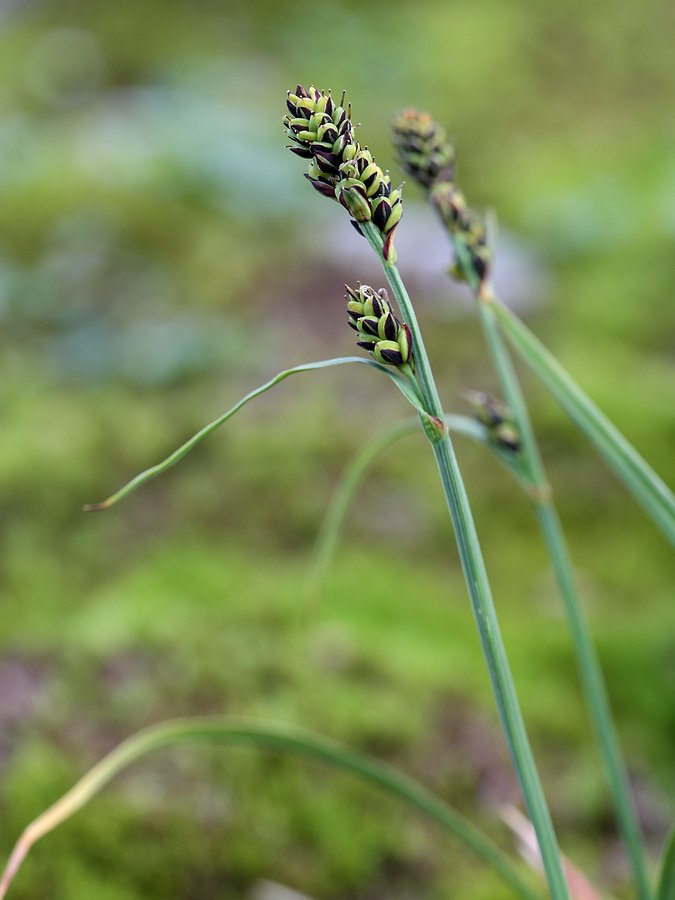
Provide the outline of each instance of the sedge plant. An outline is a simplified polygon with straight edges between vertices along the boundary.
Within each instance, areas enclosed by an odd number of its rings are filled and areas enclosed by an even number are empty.
[[[650,892],[643,840],[631,796],[626,769],[617,737],[601,668],[575,581],[569,552],[523,392],[498,323],[516,323],[513,313],[506,315],[492,285],[492,248],[488,225],[467,203],[456,177],[456,151],[445,131],[429,114],[409,108],[393,118],[392,126],[393,141],[402,167],[424,191],[446,229],[455,252],[455,263],[450,272],[468,285],[474,296],[487,348],[508,408],[502,408],[482,395],[477,395],[477,413],[493,431],[514,427],[518,436],[522,479],[527,493],[532,500],[554,573],[575,652],[584,696],[596,734],[619,825],[629,857],[636,894],[642,900],[650,900]],[[635,453],[629,452],[627,460],[620,465],[619,471],[629,487],[635,483],[627,465],[629,459],[637,466],[643,479],[638,484],[656,488],[653,496],[645,494],[642,505],[654,514],[656,525],[662,524],[660,497],[668,510],[668,490]],[[614,448],[610,458],[618,460],[622,452]],[[521,335],[527,332],[519,322],[514,331]],[[670,519],[666,519],[665,532],[670,535]],[[523,344],[515,342],[514,347],[519,350]]]
[[[103,502],[89,505],[90,510],[108,509],[142,485],[173,466],[249,402],[292,375],[354,363],[386,375],[415,409],[415,419],[392,425],[360,459],[348,488],[352,490],[374,454],[413,427],[421,430],[435,458],[442,489],[452,521],[464,575],[504,735],[518,777],[550,897],[554,900],[573,900],[571,870],[563,861],[521,712],[471,510],[450,433],[467,436],[491,449],[532,492],[566,602],[574,591],[566,551],[527,414],[495,321],[559,399],[667,535],[675,536],[675,515],[668,489],[526,329],[498,304],[487,278],[489,253],[476,219],[471,219],[470,240],[450,228],[461,274],[469,280],[490,315],[486,333],[511,411],[485,395],[473,395],[480,422],[444,412],[414,308],[397,267],[394,240],[404,210],[401,192],[356,137],[349,105],[316,88],[299,86],[288,94],[284,124],[294,153],[306,161],[306,177],[318,193],[340,204],[380,261],[388,287],[347,286],[347,320],[364,355],[321,360],[285,370],[249,394],[194,435],[165,460],[143,472]],[[120,770],[150,751],[184,741],[215,740],[277,748],[325,760],[389,791],[436,820],[474,850],[520,897],[532,900],[541,895],[493,842],[422,786],[380,762],[318,736],[284,726],[223,718],[184,720],[157,725],[129,739],[91,770],[79,783],[25,829],[10,858],[0,884],[2,899],[31,845],[77,811]],[[441,174],[449,175],[454,165],[454,148],[444,144],[420,181],[432,193]],[[671,841],[666,848],[656,897],[663,900],[673,880],[673,854]],[[594,656],[581,665],[583,677],[600,677]],[[342,503],[328,529],[334,540],[345,507]],[[409,154],[408,169],[413,175],[423,170]],[[653,896],[637,879],[640,900]]]

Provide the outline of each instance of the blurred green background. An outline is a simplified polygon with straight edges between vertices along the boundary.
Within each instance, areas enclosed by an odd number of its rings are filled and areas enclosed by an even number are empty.
[[[411,103],[434,112],[458,141],[461,183],[473,204],[497,208],[502,231],[497,276],[502,292],[660,473],[672,477],[675,230],[674,6],[669,2],[362,2],[325,3],[1,0],[0,5],[0,486],[0,847],[3,858],[22,827],[119,740],[146,724],[175,715],[231,712],[302,724],[377,754],[422,779],[509,847],[497,814],[502,802],[518,802],[431,457],[421,438],[407,438],[381,458],[361,491],[320,603],[303,600],[303,580],[321,517],[343,466],[366,439],[406,411],[402,397],[373,373],[350,367],[291,380],[257,402],[174,470],[107,514],[84,516],[81,504],[102,498],[279,369],[308,360],[353,353],[353,334],[345,325],[342,283],[379,279],[378,271],[339,207],[319,198],[302,178],[303,164],[284,149],[284,92],[299,81],[349,92],[360,138],[399,179],[387,135],[390,114]],[[469,854],[420,818],[350,779],[293,759],[204,747],[164,753],[136,766],[68,825],[37,847],[16,881],[13,897],[61,900],[163,898],[274,900],[274,882],[319,898],[499,898],[511,896]],[[601,656],[652,857],[656,857],[672,811],[675,728],[675,621],[670,550],[549,398],[523,374]],[[570,645],[528,502],[481,450],[459,447],[519,690],[563,848],[597,882],[617,897],[631,897],[626,868],[580,694]],[[443,236],[411,183],[398,239],[400,267],[411,287],[449,410],[463,410],[462,388],[496,388],[468,298],[445,277],[449,256]]]

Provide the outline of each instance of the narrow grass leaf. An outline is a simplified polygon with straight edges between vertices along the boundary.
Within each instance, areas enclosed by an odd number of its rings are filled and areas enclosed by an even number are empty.
[[[321,591],[329,567],[334,556],[337,544],[347,512],[371,464],[386,448],[403,436],[416,432],[419,428],[419,419],[411,417],[397,422],[387,428],[363,446],[348,464],[335,489],[320,528],[313,552],[305,590],[306,597],[310,600],[316,599]]]
[[[98,763],[65,794],[27,827],[16,844],[0,881],[0,900],[5,896],[24,859],[34,844],[81,809],[118,773],[144,755],[159,749],[188,742],[217,741],[233,744],[251,744],[264,750],[285,751],[316,759],[356,775],[422,811],[439,823],[469,847],[498,873],[517,895],[526,900],[541,900],[541,895],[531,889],[514,864],[493,841],[447,804],[417,782],[388,765],[356,750],[297,727],[267,724],[251,720],[226,717],[174,719],[148,728],[126,740]]]
[[[634,448],[569,375],[560,363],[513,313],[499,301],[492,301],[491,305],[502,329],[520,355],[555,398],[570,418],[594,445],[603,458],[670,542],[675,546],[675,497],[668,487]]]
[[[675,824],[673,824],[666,840],[659,866],[659,872],[655,896],[656,900],[675,900]]]
[[[385,429],[364,445],[347,465],[335,489],[320,528],[313,552],[305,589],[307,600],[314,600],[319,596],[334,555],[347,513],[368,469],[380,454],[399,439],[418,430],[420,419],[411,417],[399,421]],[[470,417],[446,413],[444,417],[446,425],[451,432],[469,438],[491,450],[516,476],[522,485],[517,455],[501,448],[492,441],[485,426]]]
[[[179,462],[192,450],[235,415],[245,405],[292,375],[353,363],[363,364],[376,369],[389,376],[401,392],[421,415],[426,417],[418,393],[410,382],[395,372],[371,359],[360,357],[340,357],[300,365],[283,371],[267,382],[247,394],[226,412],[205,426],[161,462],[138,474],[119,490],[103,501],[87,505],[83,508],[86,512],[107,510],[121,500],[149,481],[159,476]]]

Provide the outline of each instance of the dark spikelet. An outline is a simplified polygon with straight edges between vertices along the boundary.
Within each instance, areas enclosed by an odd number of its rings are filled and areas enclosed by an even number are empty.
[[[293,143],[293,151],[303,158],[310,160],[307,174],[312,184],[322,195],[336,199],[348,210],[353,223],[372,221],[382,236],[384,247],[384,258],[390,264],[394,264],[393,233],[402,215],[401,192],[392,188],[390,177],[376,163],[367,147],[362,147],[355,138],[350,105],[345,105],[344,92],[338,105],[331,95],[312,86],[308,89],[299,84],[293,92],[289,92],[286,99],[287,113],[284,119],[287,134]],[[361,228],[356,224],[357,231],[363,235]]]
[[[391,213],[391,206],[387,199],[383,199],[376,207],[373,213],[373,221],[381,232],[384,230],[388,218]]]
[[[396,340],[398,335],[399,324],[393,315],[389,311],[383,318],[382,330],[387,340]]]
[[[444,129],[428,114],[414,109],[407,109],[396,115],[392,122],[392,132],[393,140],[401,166],[419,184],[428,189],[439,179],[451,181],[454,177],[456,155],[454,146],[449,140]]]
[[[334,197],[334,189],[327,183],[318,179],[313,178],[307,174],[305,174],[304,178],[307,178],[315,189],[324,196],[330,197]]]
[[[392,365],[397,366],[401,365],[403,362],[403,358],[401,352],[389,349],[381,349],[380,352],[380,356],[387,362]]]
[[[311,152],[306,149],[302,147],[295,147],[289,146],[288,149],[290,149],[293,153],[302,158],[309,159],[313,158]]]
[[[488,393],[480,391],[467,391],[463,393],[473,408],[474,417],[485,426],[493,442],[512,452],[517,452],[520,448],[520,437],[511,412],[508,406],[502,401]]]
[[[391,310],[387,294],[384,289],[378,292],[368,285],[360,285],[357,290],[345,285],[347,292],[345,296],[348,306],[349,325],[358,332],[362,339],[357,341],[357,345],[373,353],[378,362],[392,366],[412,365],[412,339],[408,326],[398,320]]]

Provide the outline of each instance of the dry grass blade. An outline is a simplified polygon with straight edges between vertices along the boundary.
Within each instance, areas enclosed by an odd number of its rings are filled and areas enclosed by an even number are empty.
[[[501,818],[515,836],[519,851],[522,857],[530,866],[538,871],[543,871],[534,829],[529,821],[516,807],[508,805],[501,809]],[[563,855],[563,865],[572,900],[613,900],[609,895],[600,893],[580,870],[573,865],[567,857]]]

